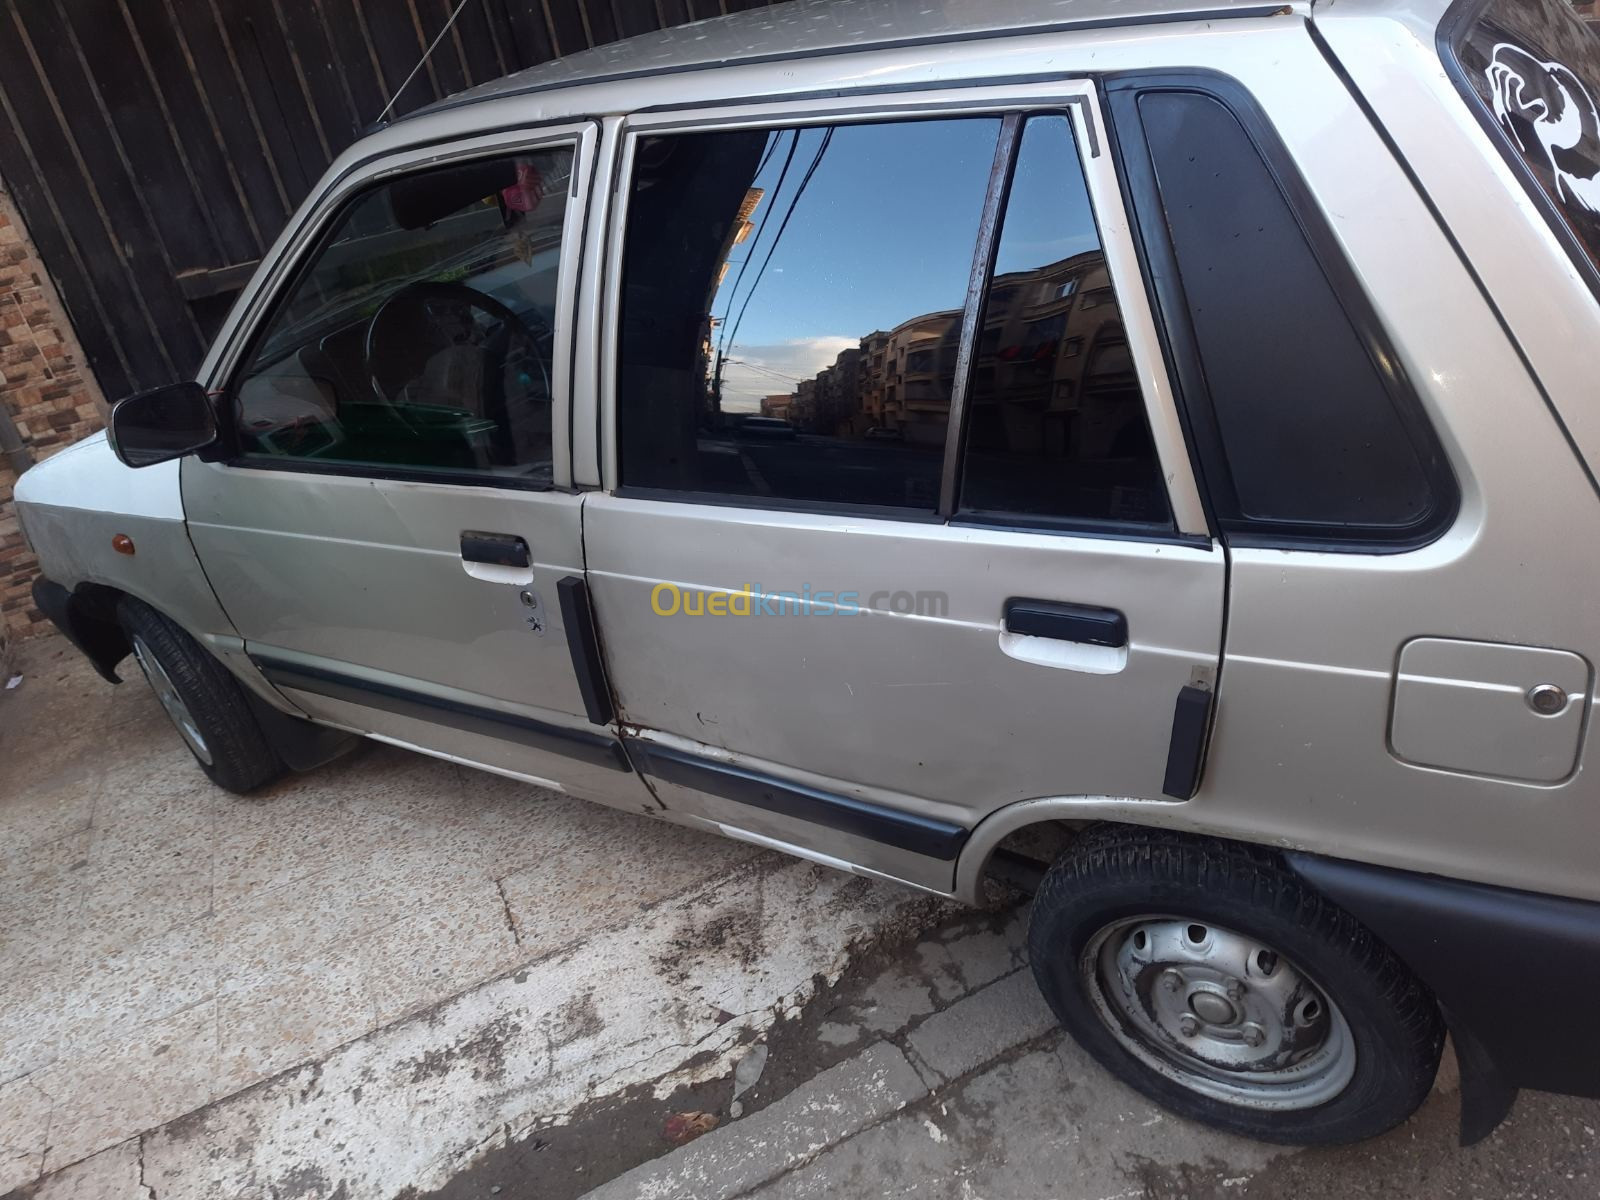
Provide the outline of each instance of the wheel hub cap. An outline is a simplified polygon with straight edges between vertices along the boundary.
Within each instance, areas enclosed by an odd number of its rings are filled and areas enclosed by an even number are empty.
[[[1202,1021],[1210,1025],[1225,1026],[1236,1024],[1238,1020],[1238,1012],[1227,999],[1208,991],[1196,991],[1189,998],[1189,1007]]]
[[[1355,1046],[1344,1018],[1318,986],[1293,963],[1259,941],[1212,924],[1173,916],[1144,916],[1117,921],[1098,932],[1086,948],[1079,967],[1098,1015],[1121,1044],[1151,1067],[1200,1094],[1253,1108],[1298,1109],[1325,1103],[1341,1091],[1355,1071]]]
[[[194,719],[170,677],[141,638],[135,637],[133,641],[134,656],[159,702],[193,753],[204,765],[211,766],[213,761],[209,748]]]

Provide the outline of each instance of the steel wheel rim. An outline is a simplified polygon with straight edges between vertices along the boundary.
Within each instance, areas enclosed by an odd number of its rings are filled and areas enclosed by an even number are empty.
[[[1355,1041],[1339,1008],[1304,970],[1263,942],[1201,919],[1151,914],[1122,919],[1104,926],[1088,943],[1079,961],[1080,978],[1100,1020],[1122,1047],[1157,1072],[1199,1095],[1249,1108],[1284,1111],[1306,1109],[1331,1101],[1347,1086],[1357,1067]]]
[[[159,702],[191,750],[201,763],[208,766],[213,765],[213,758],[204,737],[200,732],[191,713],[168,674],[142,639],[136,636],[133,640],[134,656]]]

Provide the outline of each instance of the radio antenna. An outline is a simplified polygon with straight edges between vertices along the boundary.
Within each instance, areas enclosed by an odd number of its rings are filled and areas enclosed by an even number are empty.
[[[469,0],[461,0],[437,35],[424,51],[418,62],[394,94],[377,119],[374,125],[383,125],[395,104],[451,28]]]

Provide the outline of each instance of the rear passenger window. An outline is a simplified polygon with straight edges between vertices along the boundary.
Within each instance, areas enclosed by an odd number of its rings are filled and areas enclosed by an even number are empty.
[[[1137,93],[1136,110],[1149,151],[1148,167],[1129,158],[1135,194],[1150,167],[1160,213],[1143,212],[1148,242],[1167,241],[1178,285],[1161,296],[1178,358],[1197,362],[1183,382],[1213,501],[1225,527],[1259,536],[1330,541],[1415,540],[1438,530],[1453,510],[1453,481],[1434,437],[1348,268],[1330,242],[1320,258],[1307,234],[1321,229],[1308,199],[1295,209],[1236,114],[1213,96],[1185,90],[1148,90]]]
[[[970,395],[961,507],[964,514],[1005,514],[1079,522],[1170,523],[1167,498],[1138,383],[1068,118],[1060,114],[1030,117],[1024,125],[984,310]]]
[[[1001,124],[998,116],[670,135],[643,138],[637,145],[624,253],[616,396],[621,483],[625,487],[935,512],[962,324],[977,235]]]

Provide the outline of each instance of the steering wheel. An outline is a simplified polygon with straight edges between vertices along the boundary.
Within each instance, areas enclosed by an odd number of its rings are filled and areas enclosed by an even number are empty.
[[[553,395],[548,370],[553,333],[541,319],[531,323],[490,295],[459,282],[417,281],[400,288],[382,304],[369,323],[364,346],[364,368],[377,401],[387,407],[403,428],[416,435],[419,431],[406,417],[401,395],[406,385],[420,377],[430,357],[454,344],[479,348],[485,361],[482,414],[496,421],[495,446],[502,453],[511,450],[506,418],[506,376],[514,365],[540,382],[546,399]],[[474,308],[492,318],[492,324],[486,328],[470,317]]]

